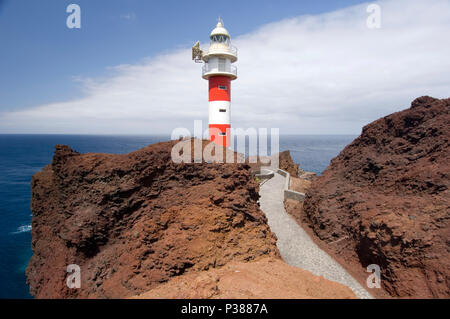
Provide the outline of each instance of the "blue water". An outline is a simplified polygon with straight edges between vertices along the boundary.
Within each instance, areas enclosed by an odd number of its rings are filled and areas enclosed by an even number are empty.
[[[30,183],[32,175],[51,162],[55,144],[68,144],[77,152],[128,153],[149,144],[168,140],[168,136],[85,136],[63,135],[0,135],[0,298],[31,298],[28,289],[24,272],[32,253],[30,245],[31,241],[31,221],[30,200],[31,196]],[[338,154],[356,136],[280,136],[280,150],[289,149],[294,160],[305,170],[320,173],[326,168],[330,160]]]
[[[280,151],[290,150],[291,156],[295,163],[300,164],[300,167],[306,171],[315,172],[319,175],[327,168],[332,158],[338,155],[343,148],[354,140],[358,135],[285,135],[280,137]]]

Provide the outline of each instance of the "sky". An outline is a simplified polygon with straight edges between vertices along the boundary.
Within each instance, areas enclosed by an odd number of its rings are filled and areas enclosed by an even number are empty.
[[[208,115],[207,82],[201,78],[201,65],[191,61],[190,47],[199,39],[204,47],[220,15],[232,37],[232,42],[238,49],[238,79],[232,82],[232,127],[280,128],[281,134],[359,134],[363,126],[378,118],[408,107],[414,98],[425,94],[444,99],[450,96],[450,40],[450,0],[322,1],[213,1],[197,1],[97,0],[0,0],[0,133],[113,134],[168,134],[177,127],[192,128],[194,120],[203,120],[206,127]],[[73,2],[81,7],[81,29],[68,29],[66,7]],[[368,4],[377,4],[380,9],[380,28],[368,28]]]

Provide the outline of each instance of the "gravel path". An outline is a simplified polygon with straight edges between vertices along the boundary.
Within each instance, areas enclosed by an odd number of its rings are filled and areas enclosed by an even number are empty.
[[[350,274],[333,259],[313,242],[308,235],[285,210],[283,202],[283,189],[286,178],[276,173],[274,177],[264,183],[260,188],[260,206],[267,216],[269,225],[271,229],[278,237],[277,245],[283,259],[290,265],[298,267],[310,271],[316,275],[320,275],[332,281],[338,282],[351,288],[358,298],[373,298]]]

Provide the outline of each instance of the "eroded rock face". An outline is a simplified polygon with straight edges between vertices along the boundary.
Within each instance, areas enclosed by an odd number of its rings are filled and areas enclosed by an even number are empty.
[[[152,145],[127,155],[93,154],[79,154],[67,146],[57,145],[52,163],[34,176],[32,182],[32,246],[34,254],[30,261],[26,272],[32,295],[39,298],[74,298],[81,297],[104,298],[123,298],[143,293],[174,276],[221,266],[231,261],[249,261],[269,256],[279,258],[279,253],[276,247],[276,239],[268,227],[266,218],[257,205],[258,196],[258,185],[249,172],[249,166],[245,164],[210,164],[206,163],[176,164],[171,161],[171,149],[175,142],[167,142]],[[81,267],[81,289],[69,289],[66,285],[66,266],[74,263]]]
[[[303,170],[299,168],[299,164],[297,164],[292,160],[289,149],[285,151],[279,153],[279,165],[280,169],[281,169],[288,172],[292,177],[297,177],[299,176],[299,172],[303,172]]]
[[[361,265],[377,264],[381,267],[383,287],[393,296],[450,298],[450,195],[449,191],[450,183],[450,99],[439,100],[429,97],[420,97],[412,102],[411,108],[382,118],[364,127],[361,135],[343,150],[309,189],[304,204],[303,221],[310,225],[319,238],[329,243],[348,238],[340,243],[332,246],[336,253],[345,254],[352,258],[358,258]]]

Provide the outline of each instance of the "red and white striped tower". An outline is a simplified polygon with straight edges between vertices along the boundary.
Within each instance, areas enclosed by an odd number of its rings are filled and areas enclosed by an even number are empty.
[[[230,145],[230,129],[231,125],[230,121],[231,115],[231,81],[237,79],[237,68],[231,64],[237,61],[237,49],[231,45],[231,39],[229,33],[224,27],[222,20],[220,18],[215,29],[213,29],[210,35],[210,46],[202,55],[201,59],[205,62],[202,72],[202,78],[209,80],[209,139],[219,145],[227,147]]]

